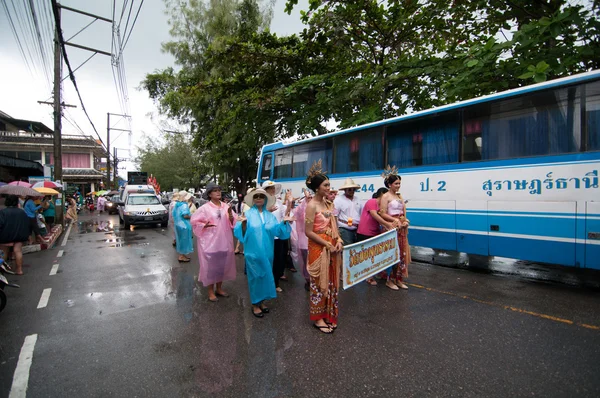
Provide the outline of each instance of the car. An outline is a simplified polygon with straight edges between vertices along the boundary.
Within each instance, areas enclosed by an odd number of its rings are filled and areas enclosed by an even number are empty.
[[[117,195],[111,195],[111,196],[107,198],[107,201],[105,206],[106,210],[109,214],[118,214],[118,212],[119,194],[115,194]]]
[[[152,225],[159,224],[165,229],[168,225],[169,216],[168,211],[165,207],[166,201],[162,202],[157,194],[149,193],[131,193],[126,196],[125,202],[119,202],[119,220],[121,224],[124,224],[124,228],[128,230],[131,225]]]

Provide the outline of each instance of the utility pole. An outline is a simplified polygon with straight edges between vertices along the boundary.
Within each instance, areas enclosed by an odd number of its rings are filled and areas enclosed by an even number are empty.
[[[113,166],[114,174],[114,188],[116,191],[119,187],[117,173],[118,160],[117,157],[117,148],[115,147],[114,146],[113,150],[114,168]]]
[[[110,116],[116,116],[128,118],[132,117],[128,115],[109,113],[107,111],[107,186],[109,190],[111,189],[110,166],[110,131],[112,130],[126,132],[131,132],[131,130],[112,128],[110,126]],[[115,167],[115,181],[116,179],[116,165]],[[116,155],[114,157],[114,161],[116,164]],[[116,150],[115,153],[116,154]]]
[[[62,114],[61,103],[61,90],[62,60],[61,47],[59,37],[60,26],[56,26],[55,32],[54,55],[54,135],[53,139],[54,151],[54,181],[59,180],[64,187],[64,182],[62,176],[62,166],[61,121]],[[64,226],[63,219],[63,213],[65,197],[65,193],[63,188],[62,200],[59,206],[55,206],[55,222]],[[57,9],[60,17],[60,8]]]

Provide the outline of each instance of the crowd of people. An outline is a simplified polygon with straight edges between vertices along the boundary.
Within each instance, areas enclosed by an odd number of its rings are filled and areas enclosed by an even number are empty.
[[[388,167],[382,174],[384,186],[378,189],[366,203],[361,203],[354,193],[361,188],[349,177],[339,189],[344,194],[332,189],[328,176],[321,170],[321,162],[315,162],[309,171],[303,196],[294,199],[290,190],[282,190],[281,184],[268,180],[257,188],[250,188],[245,195],[238,194],[238,202],[234,207],[222,200],[223,195],[221,187],[213,183],[208,184],[204,193],[205,204],[196,209],[191,194],[184,192],[176,193],[169,208],[173,239],[180,262],[189,262],[194,249],[193,236],[196,236],[196,248],[200,265],[198,281],[207,288],[209,302],[218,302],[219,297],[229,297],[222,283],[236,279],[235,254],[243,254],[253,316],[261,318],[270,312],[266,301],[276,298],[282,290],[279,282],[286,279],[284,272],[286,267],[294,272],[300,270],[305,280],[305,288],[309,293],[309,316],[320,333],[332,334],[338,326],[338,305],[343,247],[371,238],[385,231],[397,230],[400,261],[377,276],[385,280],[385,286],[392,290],[409,289],[404,280],[408,275],[408,266],[411,261],[405,202],[400,194],[401,180],[396,168]],[[364,281],[371,286],[377,286],[377,282],[373,277]],[[234,236],[238,242],[234,247]]]

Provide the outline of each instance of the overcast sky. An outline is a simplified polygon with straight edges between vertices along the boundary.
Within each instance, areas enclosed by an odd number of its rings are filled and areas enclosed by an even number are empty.
[[[162,134],[146,114],[152,113],[157,114],[157,110],[145,91],[136,89],[147,73],[175,65],[172,56],[161,52],[161,43],[170,40],[169,30],[162,0],[145,0],[124,53],[124,61],[129,97],[130,113],[132,117],[132,150],[140,141],[143,133],[156,136]],[[0,110],[16,118],[40,121],[53,129],[52,106],[42,105],[36,101],[52,101],[51,81],[47,80],[42,63],[37,61],[32,67],[34,71],[30,72],[22,56],[10,26],[4,6],[0,8]],[[98,54],[75,73],[77,83],[87,110],[101,137],[106,143],[107,113],[122,113],[113,77],[110,57]],[[291,16],[284,12],[285,0],[276,0],[271,30],[281,36],[300,32],[303,28],[298,11],[307,8],[308,0],[301,0]],[[111,52],[111,24],[98,20],[71,41],[75,43],[105,51]],[[82,110],[72,84],[68,79],[63,82],[63,99],[65,103],[77,105],[76,109],[67,109],[67,117],[79,126],[86,134],[95,135]],[[112,0],[83,1],[79,0],[61,0],[61,4],[108,18],[112,17]],[[93,19],[63,9],[62,14],[63,37],[66,41]],[[24,0],[9,1],[0,0],[7,4],[18,32],[25,15]],[[128,157],[129,140],[127,134],[113,131],[111,135],[111,147],[119,147],[118,158]],[[92,54],[87,51],[67,46],[67,52],[72,68],[76,68]],[[45,41],[50,35],[50,20],[39,17],[44,24],[39,28]],[[81,134],[73,125],[63,119],[63,134]],[[49,4],[51,0],[34,0],[37,12],[44,16],[44,1]],[[127,129],[125,122],[111,116],[111,127]],[[124,0],[116,0],[117,19],[120,15]],[[19,35],[26,54],[28,47],[25,42],[28,36]],[[47,73],[51,80],[53,60],[49,59]],[[141,0],[135,0],[130,25],[139,4]],[[129,162],[121,164],[133,171],[133,165]],[[36,42],[27,41],[33,52]],[[17,14],[12,8],[12,2],[17,6]],[[125,24],[127,11],[122,23],[122,31]],[[64,66],[63,77],[68,73]],[[49,40],[46,47],[50,50]]]

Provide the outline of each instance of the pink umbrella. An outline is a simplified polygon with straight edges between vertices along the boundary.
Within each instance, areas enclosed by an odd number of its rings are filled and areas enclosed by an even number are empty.
[[[11,182],[7,185],[16,186],[20,186],[30,188],[32,187],[32,184],[28,183],[29,182],[19,181],[14,181],[12,182]]]
[[[49,181],[42,181],[33,185],[32,188],[43,188],[60,189],[64,187],[60,184],[55,182]]]

